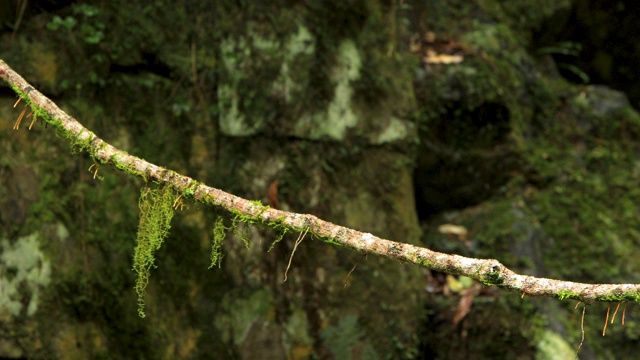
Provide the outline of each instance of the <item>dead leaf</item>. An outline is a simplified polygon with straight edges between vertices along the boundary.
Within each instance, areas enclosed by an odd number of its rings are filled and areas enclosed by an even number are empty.
[[[448,274],[446,278],[447,282],[447,286],[452,292],[457,293],[463,290],[464,286],[455,276]]]
[[[465,58],[461,55],[457,55],[439,54],[435,51],[431,49],[427,49],[426,55],[423,59],[425,63],[430,64],[457,64],[461,63]]]
[[[280,205],[278,197],[278,190],[279,180],[275,179],[271,184],[269,187],[268,192],[269,206],[274,209],[280,209]]]
[[[457,225],[449,224],[443,224],[438,227],[438,232],[460,240],[465,240],[467,236],[468,232],[468,231],[465,227]]]
[[[471,292],[461,297],[458,306],[454,315],[452,319],[453,324],[456,325],[466,317],[471,310],[472,305],[474,299],[476,295],[475,292]]]

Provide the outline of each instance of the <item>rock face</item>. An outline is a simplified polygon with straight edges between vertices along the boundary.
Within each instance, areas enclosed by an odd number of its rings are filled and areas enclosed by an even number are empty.
[[[403,65],[393,32],[372,34],[374,28],[395,28],[395,16],[382,15],[393,8],[371,3],[352,14],[353,9],[306,9],[308,18],[322,17],[309,22],[286,24],[284,19],[276,23],[289,29],[286,33],[261,19],[260,14],[248,14],[245,26],[233,29],[233,36],[224,39],[221,46],[221,71],[217,94],[219,108],[220,158],[236,157],[234,167],[221,167],[209,175],[212,182],[221,181],[236,193],[275,204],[268,189],[277,183],[277,205],[288,210],[313,214],[359,229],[416,243],[420,233],[415,212],[412,183],[413,146],[417,133],[413,120],[408,117],[413,101],[410,72]],[[414,268],[397,269],[397,264],[347,253],[307,240],[295,251],[287,282],[280,285],[297,234],[288,237],[274,249],[274,258],[263,257],[273,241],[273,235],[256,231],[253,236],[263,244],[248,254],[242,248],[229,255],[229,262],[240,264],[247,274],[234,274],[234,282],[244,284],[251,297],[261,299],[263,312],[254,313],[255,304],[246,303],[246,308],[227,311],[247,313],[247,322],[239,323],[233,317],[220,323],[220,330],[244,334],[234,339],[241,357],[253,358],[260,342],[284,344],[279,353],[265,355],[267,359],[283,354],[316,354],[322,357],[363,358],[395,353],[396,343],[417,346],[411,335],[420,325],[413,315],[420,311],[420,272]],[[327,27],[335,27],[336,37],[326,37]],[[231,304],[238,295],[231,293],[224,300]],[[394,314],[395,322],[387,325],[388,314]],[[235,157],[244,151],[251,156]],[[270,312],[274,317],[271,321],[265,318]],[[357,275],[360,271],[374,276]]]
[[[541,6],[534,1],[324,2],[264,3],[200,2],[139,4],[112,0],[100,6],[84,4],[28,6],[6,5],[17,18],[1,13],[0,53],[16,70],[107,141],[134,154],[240,196],[291,211],[306,213],[383,237],[470,256],[497,258],[517,272],[587,282],[637,282],[635,240],[638,227],[637,155],[640,119],[623,94],[602,86],[573,85],[562,79],[548,54],[555,49],[532,38],[544,23],[573,9],[567,0]],[[32,130],[9,131],[22,108],[13,109],[14,95],[6,88],[0,94],[0,207],[0,357],[51,358],[333,358],[337,359],[543,357],[556,351],[565,354],[579,343],[579,326],[573,304],[527,298],[482,287],[469,281],[354,253],[320,242],[304,234],[282,234],[241,224],[228,214],[187,203],[174,217],[170,235],[158,253],[147,294],[146,319],[137,318],[132,262],[138,216],[139,181],[111,169],[94,170],[92,158],[69,154],[68,143],[37,122]],[[589,333],[581,354],[615,358],[631,351],[635,319],[627,314],[627,327],[610,326],[607,342]],[[207,271],[214,223],[220,216],[230,230],[224,243],[222,267]],[[600,329],[600,320],[587,315],[585,326]],[[460,229],[454,235],[434,229]]]
[[[420,234],[415,208],[412,175],[417,130],[411,114],[414,103],[408,55],[399,49],[397,6],[379,3],[341,4],[248,5],[202,3],[175,10],[169,2],[143,7],[115,2],[102,7],[74,4],[53,14],[30,11],[25,31],[46,28],[46,37],[4,33],[5,60],[46,92],[59,96],[59,103],[104,138],[133,153],[239,195],[293,211],[309,213],[380,236],[418,243]],[[37,127],[36,133],[19,132],[24,144],[8,138],[2,144],[15,144],[7,157],[5,189],[16,188],[18,163],[31,172],[28,189],[2,201],[19,202],[12,213],[3,213],[5,268],[13,271],[18,250],[30,244],[43,260],[24,270],[18,267],[10,288],[22,289],[22,311],[16,306],[17,292],[5,293],[11,325],[22,330],[7,342],[8,356],[36,356],[55,353],[62,357],[93,358],[97,356],[168,358],[210,357],[239,358],[305,358],[311,356],[346,358],[372,358],[415,351],[423,297],[420,270],[334,248],[297,234],[286,234],[278,244],[273,243],[281,234],[240,224],[237,235],[229,235],[223,248],[224,260],[221,269],[206,271],[212,228],[217,216],[223,216],[229,228],[233,218],[210,209],[187,209],[175,216],[170,237],[159,251],[147,295],[146,320],[136,318],[131,257],[136,231],[137,181],[101,168],[99,181],[86,171],[92,164],[91,159],[73,157],[48,131]],[[10,104],[3,107],[3,129],[14,122]],[[55,149],[56,165],[45,155],[48,147]],[[148,14],[137,20],[126,20],[131,13]],[[56,321],[58,332],[44,326]],[[42,275],[26,276],[33,267]],[[303,241],[293,254],[297,237]],[[42,145],[31,146],[35,136]],[[71,38],[77,46],[64,45]],[[8,224],[15,217],[16,229]],[[25,342],[37,345],[20,348]]]

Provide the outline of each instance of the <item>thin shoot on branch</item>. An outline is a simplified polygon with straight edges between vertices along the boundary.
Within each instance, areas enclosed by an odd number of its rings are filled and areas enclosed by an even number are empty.
[[[287,275],[292,262],[292,260],[297,248],[302,241],[306,235],[309,229],[310,228],[305,228],[304,232],[301,232],[294,245],[292,252],[290,256],[289,261],[284,274],[284,278],[283,282],[287,282]]]

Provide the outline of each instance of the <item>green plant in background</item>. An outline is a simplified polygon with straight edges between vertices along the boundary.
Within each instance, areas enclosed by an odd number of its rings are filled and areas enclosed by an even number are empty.
[[[538,49],[537,51],[538,55],[562,55],[578,59],[582,50],[582,44],[570,41],[561,41]],[[566,62],[557,63],[558,68],[569,72],[576,76],[585,84],[589,83],[590,79],[588,74],[577,66]]]
[[[70,16],[63,18],[57,15],[46,25],[47,30],[56,31],[60,28],[64,28],[70,31],[74,28],[77,23],[77,21],[74,17]]]
[[[78,24],[79,26],[79,33],[86,44],[97,44],[103,40],[105,35],[106,24],[101,21],[96,21],[95,17],[100,15],[100,9],[96,6],[84,4],[73,7],[74,16],[69,15],[63,18],[61,16],[55,15],[52,19],[46,26],[47,30],[53,31],[57,31],[62,28],[69,32],[75,29]]]
[[[323,343],[332,353],[336,358],[343,359],[352,359],[353,355],[354,349],[358,349],[363,354],[362,358],[373,359],[378,359],[378,356],[369,344],[363,344],[361,342],[365,334],[358,322],[358,317],[352,314],[346,314],[336,325],[330,326],[321,330],[321,336]]]
[[[138,313],[140,317],[145,318],[144,308],[145,302],[144,297],[146,288],[148,284],[151,269],[156,266],[154,264],[155,260],[154,253],[159,250],[170,229],[170,223],[174,213],[174,206],[177,196],[169,187],[165,186],[157,189],[152,189],[145,187],[141,190],[141,194],[139,202],[140,212],[140,219],[139,223],[133,262],[133,268],[137,275],[135,289],[138,296]]]

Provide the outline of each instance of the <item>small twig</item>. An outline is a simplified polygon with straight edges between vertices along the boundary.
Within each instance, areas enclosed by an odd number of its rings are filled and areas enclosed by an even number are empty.
[[[178,209],[179,206],[180,210],[183,210],[184,208],[184,203],[182,200],[182,194],[180,194],[176,199],[173,204],[174,211]]]
[[[585,337],[584,324],[584,320],[586,308],[586,304],[583,308],[582,312],[581,321],[581,341],[576,352],[575,356],[576,360],[578,358],[578,354],[584,342]]]
[[[605,320],[603,329],[602,334],[602,336],[605,336],[606,332],[606,330],[609,318],[610,310],[610,304],[607,309],[606,319]]]
[[[618,303],[611,319],[611,324],[613,324],[617,313],[621,304],[622,303]]]
[[[25,107],[20,114],[18,118],[18,119],[14,125],[13,129],[16,130],[18,130],[22,120],[25,114],[28,107],[26,105]]]
[[[346,288],[348,284],[348,280],[351,274],[356,268],[359,263],[361,263],[361,261],[367,257],[365,253],[364,255],[359,258],[357,262],[353,265],[352,269],[350,270],[345,278],[344,283],[344,287]]]
[[[14,103],[13,108],[16,108],[19,103],[22,99],[23,98],[18,98],[18,100]]]
[[[287,282],[287,274],[291,265],[294,254],[298,246],[302,241],[306,235],[310,227],[306,227],[304,232],[301,232],[298,238],[295,243],[286,269],[284,274],[284,278],[283,282]]]
[[[23,0],[18,2],[20,7],[18,10],[13,28],[12,37],[11,36],[12,41],[13,41],[16,34],[24,17],[25,11],[27,7],[28,2],[27,0]]]
[[[624,306],[622,317],[621,323],[624,327],[625,321],[626,309],[627,305],[625,302],[625,308]]]
[[[33,111],[32,111],[25,117],[28,118],[32,117],[32,120],[29,126],[28,130],[31,130],[36,120],[36,115],[35,117]]]
[[[348,280],[351,274],[355,269],[357,267],[357,263],[355,264],[354,264],[351,270],[350,270],[345,278],[344,283],[344,284],[345,289],[348,285]]]
[[[96,179],[100,166],[99,164],[95,163],[89,167],[88,171],[91,172],[91,169],[95,167],[95,169],[93,175],[93,179]]]

